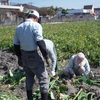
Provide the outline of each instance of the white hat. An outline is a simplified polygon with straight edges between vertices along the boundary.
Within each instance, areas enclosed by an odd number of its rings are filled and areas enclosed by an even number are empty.
[[[28,13],[34,15],[39,18],[39,13],[35,10],[33,10]]]
[[[83,58],[84,60],[85,56],[82,52],[78,53],[77,55],[81,60]]]
[[[86,60],[85,55],[81,52],[77,54],[76,53],[75,60],[75,64],[78,66],[84,66],[86,62]]]

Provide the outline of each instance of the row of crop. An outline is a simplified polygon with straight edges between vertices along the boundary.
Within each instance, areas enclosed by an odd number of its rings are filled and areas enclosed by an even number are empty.
[[[89,60],[89,61],[92,67],[93,65],[97,66],[100,66],[100,55],[99,57],[100,51],[100,23],[99,21],[97,22],[78,22],[64,23],[49,25],[45,26],[44,24],[44,29],[49,29],[44,32],[44,34],[45,38],[49,38],[50,39],[55,43],[57,50],[58,55],[58,59],[62,60],[67,59],[69,59],[72,55],[77,53],[79,52],[83,52]]]
[[[99,20],[98,22],[92,21],[94,22],[72,22],[68,23],[50,24],[42,24],[43,28],[43,34],[44,38],[46,38],[52,40],[56,46],[58,56],[58,60],[61,61],[68,59],[74,54],[78,53],[79,52],[83,52],[85,54],[89,61],[92,67],[93,66],[100,66],[100,48],[100,24]],[[0,49],[4,49],[7,48],[11,50],[13,50],[13,38],[15,31],[15,27],[11,27],[11,26],[9,27],[0,27]]]
[[[0,49],[6,49],[13,48],[13,39],[15,28],[14,26],[10,26],[6,27],[0,27]]]

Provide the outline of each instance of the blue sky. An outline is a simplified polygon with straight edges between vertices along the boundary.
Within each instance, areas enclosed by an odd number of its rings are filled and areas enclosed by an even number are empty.
[[[28,3],[26,4],[30,3],[33,3],[34,6],[41,7],[47,7],[51,6],[56,7],[61,7],[65,9],[69,8],[68,9],[74,8],[75,9],[79,9],[83,8],[84,5],[94,5],[94,8],[100,8],[100,0],[10,0],[10,2],[17,3],[23,3],[21,4]]]

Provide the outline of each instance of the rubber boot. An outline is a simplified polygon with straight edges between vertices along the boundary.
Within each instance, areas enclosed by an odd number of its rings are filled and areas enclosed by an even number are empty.
[[[55,71],[59,70],[58,69],[58,64],[56,63]],[[58,61],[57,60],[57,62],[58,62]]]
[[[41,100],[48,100],[48,93],[41,93]]]
[[[29,100],[33,100],[32,94],[32,90],[27,90],[27,99]]]

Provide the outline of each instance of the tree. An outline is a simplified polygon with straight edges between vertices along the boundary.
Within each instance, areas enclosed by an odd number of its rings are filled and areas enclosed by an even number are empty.
[[[57,7],[54,9],[56,13],[58,10],[59,12],[59,8]]]
[[[46,16],[47,15],[47,11],[45,7],[43,7],[38,10],[38,11],[41,17],[42,16]]]
[[[39,9],[40,16],[41,16],[51,15],[49,16],[54,15],[56,14],[55,10],[53,6],[49,7],[43,7]]]
[[[67,10],[66,9],[62,9],[62,14],[65,14],[63,15],[68,14]]]
[[[50,15],[55,15],[55,10],[52,5],[51,7],[47,9],[47,14]]]
[[[25,13],[23,12],[18,11],[14,10],[16,11],[12,11],[12,13],[19,17],[21,17],[25,18]]]
[[[60,10],[60,11],[64,9],[61,7],[59,7],[58,10]]]

